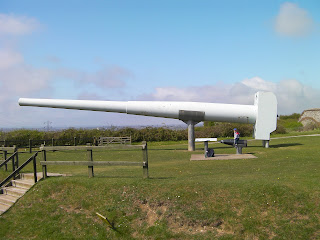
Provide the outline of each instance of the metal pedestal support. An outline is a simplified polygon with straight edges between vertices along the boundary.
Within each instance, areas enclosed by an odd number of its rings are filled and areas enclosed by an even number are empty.
[[[269,148],[269,140],[262,140],[262,146],[266,148]]]
[[[236,154],[242,154],[242,148],[244,147],[240,146],[235,146],[236,150]]]
[[[196,123],[194,121],[190,120],[187,121],[188,131],[188,151],[195,151],[195,140],[194,127]]]
[[[202,121],[204,121],[205,112],[197,111],[179,110],[179,119],[186,123],[188,127],[188,151],[195,151],[195,141],[194,126],[198,123]]]
[[[208,150],[208,141],[205,141],[204,144],[204,152],[206,153]]]

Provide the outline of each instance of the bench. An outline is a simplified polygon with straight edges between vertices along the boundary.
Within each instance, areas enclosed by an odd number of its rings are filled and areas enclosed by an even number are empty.
[[[216,142],[217,140],[217,138],[197,138],[196,137],[195,142],[204,142],[204,147],[205,157],[207,157],[209,149],[208,146],[208,142]]]

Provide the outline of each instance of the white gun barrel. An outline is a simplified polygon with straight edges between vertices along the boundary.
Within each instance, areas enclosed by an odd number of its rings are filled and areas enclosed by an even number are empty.
[[[48,99],[19,98],[19,106],[33,106],[40,107],[59,108],[85,110],[111,112],[124,113],[138,115],[150,116],[188,120],[193,120],[195,118],[194,120],[205,121],[230,122],[251,123],[255,123],[256,119],[256,106],[252,105],[227,104],[194,102],[176,102],[154,101],[104,101],[82,100]],[[205,114],[199,114],[194,117],[192,113],[200,113],[200,112]],[[185,115],[189,113],[189,117]]]
[[[194,125],[199,122],[204,121],[226,122],[247,123],[255,124],[254,135],[256,139],[266,140],[270,140],[270,133],[276,129],[277,119],[277,101],[275,95],[270,92],[259,92],[255,94],[254,105],[227,104],[215,103],[193,102],[146,101],[102,101],[84,100],[44,99],[19,98],[19,106],[30,106],[56,108],[85,110],[111,112],[124,113],[138,115],[180,119],[188,124],[189,134],[189,150],[194,151]]]

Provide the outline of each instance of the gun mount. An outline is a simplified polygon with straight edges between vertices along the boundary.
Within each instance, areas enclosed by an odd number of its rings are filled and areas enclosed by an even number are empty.
[[[238,140],[238,144],[236,146],[233,139],[229,139],[225,140],[222,140],[219,142],[227,145],[230,145],[236,148],[236,154],[242,154],[242,149],[243,147],[247,147],[247,140]]]

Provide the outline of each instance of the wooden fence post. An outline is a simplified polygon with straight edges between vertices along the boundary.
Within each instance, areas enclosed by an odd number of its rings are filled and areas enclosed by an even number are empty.
[[[32,139],[29,139],[29,153],[32,153]]]
[[[45,180],[47,177],[47,167],[46,165],[42,165],[43,177]],[[46,150],[44,150],[44,145],[40,146],[42,147],[42,155],[43,161],[46,161]]]
[[[36,160],[36,154],[33,158],[33,164],[34,176],[34,180],[36,184],[37,181],[37,175]]]
[[[16,168],[20,167],[19,166],[18,150],[18,149],[15,144],[14,146],[13,144],[14,151],[13,149],[14,153],[16,152],[15,156],[14,157],[16,158],[15,163]]]
[[[15,160],[15,156],[14,155],[11,159],[12,163],[12,172],[13,172],[16,170],[16,166],[14,165],[16,165],[14,161]],[[14,177],[13,175],[13,179],[16,179],[15,175]]]
[[[8,159],[7,158],[7,151],[5,150],[4,149],[3,154],[4,160]],[[5,171],[7,171],[7,164],[5,164]]]
[[[88,149],[87,150],[87,155],[88,161],[93,161],[93,159],[92,148]],[[88,166],[88,172],[89,178],[92,177],[94,177],[94,173],[93,166]],[[87,147],[90,147],[90,143],[87,143]]]
[[[143,154],[143,177],[145,178],[149,178],[148,171],[148,158],[147,143],[148,142],[144,141],[142,142],[143,146],[142,148]]]
[[[15,156],[16,158],[16,167],[18,168],[19,167],[19,163],[18,150],[15,151],[17,152]]]
[[[76,146],[76,137],[74,137],[74,146]]]

